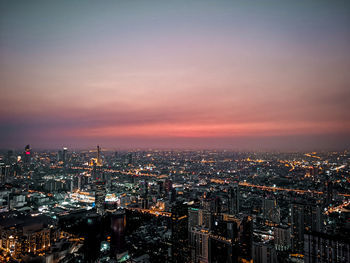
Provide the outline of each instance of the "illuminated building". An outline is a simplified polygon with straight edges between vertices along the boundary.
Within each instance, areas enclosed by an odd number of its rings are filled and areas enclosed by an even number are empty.
[[[301,204],[294,203],[291,207],[291,224],[292,244],[292,251],[296,253],[303,253],[304,225],[304,206]]]
[[[218,196],[214,197],[208,197],[208,195],[201,200],[202,201],[201,204],[204,209],[210,211],[212,213],[220,213],[221,209],[220,198]]]
[[[275,199],[265,199],[267,198],[263,199],[263,218],[268,221],[278,224],[280,223],[280,210]]]
[[[172,189],[172,181],[170,179],[166,179],[164,183],[164,188],[166,192],[167,195]]]
[[[106,194],[105,183],[103,182],[96,182],[95,187],[95,202],[96,210],[97,214],[102,215],[104,215],[105,211],[104,207],[105,205],[105,200]]]
[[[252,234],[253,224],[251,216],[244,216],[239,219],[233,215],[227,214],[210,213],[209,211],[203,209],[189,208],[188,212],[189,216],[188,229],[189,227],[189,245],[191,252],[190,254],[192,262],[228,262],[232,263],[242,261],[249,262],[252,258]]]
[[[45,226],[43,222],[47,221],[47,218],[42,216],[34,218],[30,217],[10,218],[2,222],[0,226],[0,236],[1,240],[0,245],[2,249],[10,253],[11,257],[15,258],[19,258],[27,253],[33,253],[34,255],[45,252],[49,249],[51,244],[50,239],[50,233],[51,229]]]
[[[188,213],[187,215],[188,210],[187,205],[180,203],[176,203],[172,205],[171,210],[170,226],[171,228],[171,246],[170,244],[172,262],[188,262]]]
[[[23,158],[22,158],[24,163],[27,164],[29,164],[31,162],[32,154],[31,150],[30,145],[27,145],[25,148],[25,150],[23,154]]]
[[[304,233],[310,231],[315,231],[319,232],[323,230],[323,217],[322,212],[320,207],[315,205],[309,205],[298,203],[293,203],[291,207],[291,224],[292,244],[292,248],[293,252],[302,254],[304,247]]]
[[[229,262],[231,263],[238,262],[238,228],[239,220],[238,220],[232,216],[222,215],[215,217],[214,221],[213,228],[210,235],[210,262]]]
[[[62,161],[65,165],[66,164],[68,159],[67,155],[68,149],[65,147],[63,147],[62,156]]]
[[[291,247],[291,230],[289,226],[279,226],[274,228],[274,241],[275,247],[277,251],[285,251],[290,249]]]
[[[207,231],[203,231],[199,229],[195,228],[190,231],[190,240],[189,240],[191,251],[191,262],[199,262],[208,263],[209,261],[209,232]]]
[[[325,202],[326,200],[326,205],[328,205],[332,204],[333,200],[333,183],[331,181],[327,181],[325,187],[326,185],[326,195],[327,193],[326,197]]]
[[[102,166],[102,162],[100,150],[100,146],[97,146],[97,152],[96,165],[98,166]]]

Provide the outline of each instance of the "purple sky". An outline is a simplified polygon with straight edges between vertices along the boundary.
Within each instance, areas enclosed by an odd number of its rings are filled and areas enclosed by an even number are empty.
[[[350,5],[348,1],[263,1],[185,1],[180,0],[171,2],[165,1],[33,1],[0,1],[0,148],[21,148],[29,143],[34,148],[54,148],[64,146],[83,148],[100,144],[105,148],[210,148],[274,150],[299,150],[342,149],[350,147],[350,119],[349,115],[350,95]]]

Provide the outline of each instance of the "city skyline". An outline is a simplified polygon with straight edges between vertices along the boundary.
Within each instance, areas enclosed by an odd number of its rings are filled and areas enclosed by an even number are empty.
[[[103,4],[88,1],[80,2],[63,1],[50,3],[43,1],[0,1],[0,77],[2,81],[0,101],[0,149],[11,148],[21,149],[29,143],[34,149],[91,148],[100,145],[104,148],[214,149],[245,150],[341,150],[350,148],[349,88],[350,44],[350,4],[346,1],[309,1],[298,3],[294,1],[270,1],[266,3],[239,1],[178,1],[171,3],[160,1],[107,1]]]

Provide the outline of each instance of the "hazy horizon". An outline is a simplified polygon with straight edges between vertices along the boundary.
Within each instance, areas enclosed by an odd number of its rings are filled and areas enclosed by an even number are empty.
[[[146,1],[6,1],[2,0],[0,6],[0,148],[22,148],[29,143],[33,148],[52,149],[64,146],[82,148],[92,145],[112,145],[117,148],[130,149],[140,148],[237,149],[294,151],[350,149],[350,73],[350,1],[344,1],[233,1]]]

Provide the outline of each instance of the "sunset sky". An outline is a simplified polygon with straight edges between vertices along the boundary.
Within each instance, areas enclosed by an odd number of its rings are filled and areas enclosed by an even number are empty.
[[[262,150],[301,150],[344,149],[350,147],[350,1],[281,1],[188,0],[94,1],[8,1],[0,0],[0,148],[22,148],[29,143],[33,149],[61,147],[86,148],[99,144],[106,148],[204,148]]]

